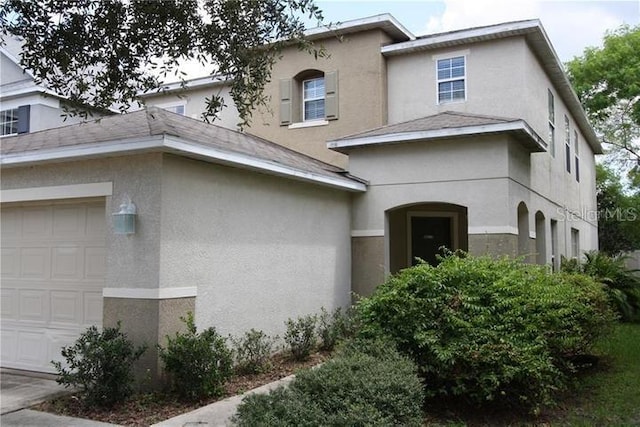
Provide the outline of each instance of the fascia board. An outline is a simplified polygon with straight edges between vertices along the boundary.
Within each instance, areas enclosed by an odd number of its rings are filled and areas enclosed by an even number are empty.
[[[194,144],[178,138],[167,136],[165,142],[165,147],[179,152],[195,156],[202,159],[232,166],[264,172],[270,174],[298,180],[316,183],[335,188],[357,192],[362,192],[366,191],[366,186],[361,183],[346,179],[328,177],[299,169],[246,155],[218,149],[214,147],[206,147],[196,143]]]
[[[135,139],[125,139],[95,144],[88,146],[70,146],[47,150],[42,150],[3,155],[0,160],[0,164],[4,167],[17,166],[25,166],[38,163],[85,159],[115,155],[122,155],[148,151],[174,152],[185,156],[195,157],[214,163],[219,163],[241,168],[254,170],[270,174],[355,192],[366,192],[366,185],[352,180],[325,176],[246,155],[222,150],[212,147],[208,147],[179,138],[165,135],[158,135]]]

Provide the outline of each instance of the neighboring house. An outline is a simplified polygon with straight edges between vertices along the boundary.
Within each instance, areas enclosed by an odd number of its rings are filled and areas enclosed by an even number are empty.
[[[66,102],[64,98],[40,84],[36,84],[33,75],[20,66],[19,60],[20,42],[7,36],[5,46],[0,48],[0,137],[38,131],[81,122],[87,120],[78,116],[69,116],[65,111]],[[86,108],[94,118],[102,116],[107,112]]]
[[[597,249],[597,230],[594,155],[602,151],[543,29],[536,19],[415,38],[388,14],[339,24],[340,43],[328,29],[312,31],[311,36],[328,49],[331,57],[318,59],[293,49],[285,51],[266,89],[274,102],[270,111],[255,111],[252,127],[244,134],[191,119],[202,111],[207,90],[228,90],[228,83],[218,78],[199,79],[146,97],[146,102],[189,116],[185,117],[157,109],[2,140],[3,366],[45,371],[59,344],[69,342],[88,323],[114,324],[118,319],[136,340],[155,344],[178,327],[178,317],[195,308],[197,325],[235,334],[253,327],[280,334],[286,318],[347,304],[350,291],[368,295],[386,276],[415,263],[416,256],[433,263],[442,246],[478,254],[522,256],[528,261],[557,267],[561,256],[578,257],[583,250]],[[137,205],[136,234],[118,235],[111,215],[130,199]],[[146,360],[157,373],[157,359],[152,351]],[[233,128],[234,110],[221,123]]]
[[[236,129],[240,119],[230,95],[230,81],[220,75],[198,78],[182,82],[171,83],[164,85],[156,91],[139,94],[146,106],[156,106],[175,113],[202,120],[202,114],[206,106],[206,99],[215,94],[223,97],[227,106],[215,117],[214,124],[231,129]]]

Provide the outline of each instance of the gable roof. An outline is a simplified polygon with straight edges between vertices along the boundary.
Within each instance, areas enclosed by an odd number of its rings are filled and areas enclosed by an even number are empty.
[[[523,36],[536,56],[580,128],[588,143],[596,154],[602,154],[602,147],[599,140],[589,122],[578,98],[550,41],[539,19],[512,22],[422,36],[413,40],[381,47],[381,53],[386,56],[390,56],[422,51],[465,45],[480,42],[517,36]]]
[[[394,124],[347,136],[327,143],[328,148],[345,153],[350,149],[358,147],[394,143],[461,137],[475,135],[503,133],[510,133],[525,144],[527,148],[534,152],[546,152],[547,144],[524,120],[448,111],[434,115]]]
[[[165,152],[215,163],[237,167],[351,191],[365,191],[366,187],[361,181],[347,176],[343,170],[258,137],[206,123],[154,107],[122,115],[106,117],[91,122],[83,123],[26,134],[2,138],[0,143],[1,163],[3,167],[28,165],[46,162],[58,162],[145,152]]]

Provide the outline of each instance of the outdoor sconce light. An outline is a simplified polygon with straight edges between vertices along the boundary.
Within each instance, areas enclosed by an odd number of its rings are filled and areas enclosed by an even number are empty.
[[[112,214],[113,218],[114,234],[135,234],[136,212],[136,207],[134,203],[129,199],[120,205],[120,211]]]

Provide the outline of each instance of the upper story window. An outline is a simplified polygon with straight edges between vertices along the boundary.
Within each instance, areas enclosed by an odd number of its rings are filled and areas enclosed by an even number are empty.
[[[326,125],[329,121],[338,119],[338,71],[323,72],[318,70],[305,70],[290,78],[280,80],[280,125],[287,125],[292,128],[322,125]]]
[[[161,108],[167,111],[182,115],[185,115],[186,111],[186,105],[183,103],[172,103],[168,104],[158,104],[157,107]]]
[[[10,109],[0,111],[0,136],[6,136],[20,134],[29,132],[30,124],[30,104],[16,108]]]
[[[554,96],[550,89],[548,92],[548,112],[549,134],[549,150],[551,155],[555,158],[555,105]]]
[[[0,135],[3,136],[13,135],[18,133],[18,108],[12,109],[4,110],[0,112],[0,125],[1,131]]]
[[[571,165],[572,161],[571,154],[571,149],[570,128],[569,119],[565,114],[564,118],[565,130],[565,155],[566,171],[571,174]]]
[[[574,130],[574,145],[575,167],[575,172],[576,182],[580,182],[579,151],[579,145],[578,134],[577,130]]]
[[[302,104],[303,110],[303,121],[325,119],[325,83],[324,76],[320,77],[306,80],[302,82],[303,100]]]
[[[464,56],[458,56],[456,57],[437,60],[438,103],[443,103],[455,101],[464,101],[466,98],[466,65]]]

